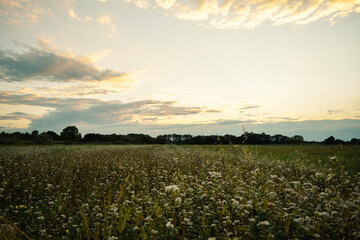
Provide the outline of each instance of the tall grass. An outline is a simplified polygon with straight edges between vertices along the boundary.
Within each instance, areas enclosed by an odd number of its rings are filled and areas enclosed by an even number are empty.
[[[195,238],[200,239],[307,239],[311,238],[334,239],[355,239],[360,237],[360,200],[360,173],[348,174],[340,155],[334,157],[332,153],[325,157],[327,163],[319,164],[308,158],[307,152],[302,149],[288,148],[289,157],[285,160],[276,155],[276,150],[270,147],[267,152],[262,148],[241,147],[157,146],[133,147],[105,146],[41,146],[18,147],[0,147],[0,238],[7,239],[185,239]]]

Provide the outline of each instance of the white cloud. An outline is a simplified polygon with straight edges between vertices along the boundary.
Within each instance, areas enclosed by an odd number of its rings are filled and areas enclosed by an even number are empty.
[[[72,18],[84,23],[88,22],[88,21],[92,20],[92,18],[87,16],[88,17],[81,18],[77,16],[73,9],[68,9],[68,15]]]

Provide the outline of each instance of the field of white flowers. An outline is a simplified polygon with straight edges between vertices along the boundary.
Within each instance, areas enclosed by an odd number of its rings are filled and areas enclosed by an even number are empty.
[[[360,174],[347,174],[337,156],[329,156],[326,163],[316,166],[305,158],[295,158],[285,161],[254,154],[245,147],[235,151],[229,151],[225,149],[211,150],[203,147],[159,146],[28,146],[0,147],[0,239],[196,239],[360,239]]]

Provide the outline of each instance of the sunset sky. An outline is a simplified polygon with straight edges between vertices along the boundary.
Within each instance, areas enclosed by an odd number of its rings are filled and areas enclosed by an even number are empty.
[[[93,132],[125,134],[130,133],[142,133],[154,136],[167,133],[190,134],[226,134],[241,135],[244,131],[264,132],[270,134],[303,135],[306,140],[323,140],[330,135],[346,140],[360,137],[360,0],[147,0],[0,0],[0,131],[60,131],[68,125],[76,125],[82,134]]]

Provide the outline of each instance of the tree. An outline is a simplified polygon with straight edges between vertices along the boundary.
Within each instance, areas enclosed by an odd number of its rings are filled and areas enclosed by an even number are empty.
[[[35,141],[38,144],[51,144],[53,143],[53,139],[48,133],[44,132],[39,135],[37,137]]]
[[[304,138],[300,135],[296,135],[292,137],[293,143],[303,143],[304,142]]]
[[[46,133],[51,137],[53,141],[55,141],[59,140],[59,136],[56,132],[52,131],[47,131]]]
[[[78,130],[76,126],[69,126],[65,128],[64,128],[61,133],[60,135],[62,140],[74,142],[76,141],[80,141],[82,139],[81,135]]]
[[[331,136],[323,141],[325,142],[323,143],[328,144],[336,144],[335,138],[332,136]]]
[[[33,132],[32,130],[31,136],[33,140],[37,140],[36,139],[39,134],[38,130],[34,130]]]

